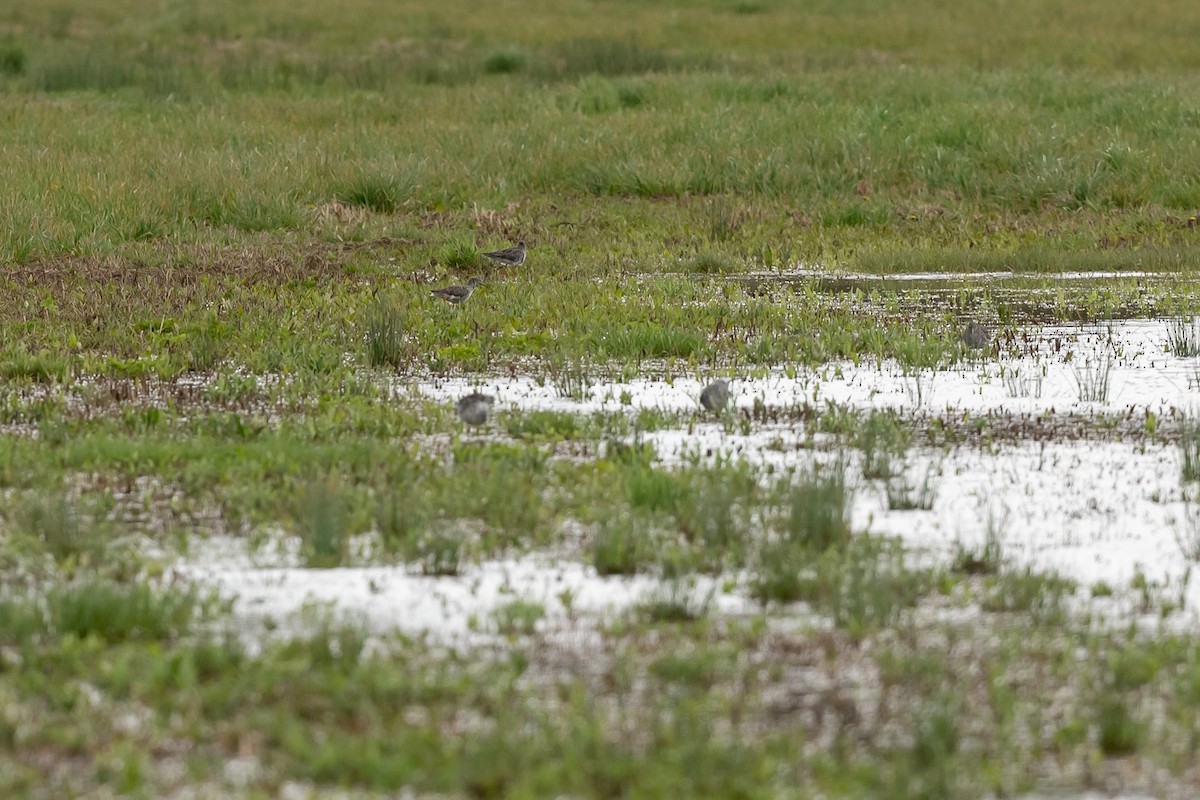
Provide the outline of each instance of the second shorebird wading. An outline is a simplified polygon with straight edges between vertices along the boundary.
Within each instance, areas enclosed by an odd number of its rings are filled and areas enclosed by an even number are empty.
[[[726,381],[719,379],[707,385],[700,394],[700,403],[707,410],[719,412],[724,409],[730,398],[730,392]]]
[[[478,426],[486,423],[490,411],[495,401],[494,397],[479,393],[473,393],[463,397],[457,402],[456,409],[459,417],[465,424]]]
[[[960,337],[963,342],[971,349],[982,349],[990,346],[992,339],[992,331],[988,326],[976,321],[970,321],[961,332]]]
[[[478,278],[471,278],[468,282],[466,286],[458,285],[432,290],[431,295],[453,305],[457,305],[463,302],[469,298],[477,286],[481,285],[482,281]]]
[[[526,256],[526,246],[523,240],[514,247],[496,251],[483,253],[483,255],[495,262],[503,266],[518,266],[524,263]]]

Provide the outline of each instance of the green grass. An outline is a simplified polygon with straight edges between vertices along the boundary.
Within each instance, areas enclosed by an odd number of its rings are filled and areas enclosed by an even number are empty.
[[[626,516],[607,519],[600,523],[592,541],[592,564],[598,575],[632,575],[649,567],[652,542],[651,532],[637,523],[641,521]]]
[[[1186,482],[1192,482],[1200,479],[1200,422],[1189,415],[1180,422],[1180,437],[1181,479]]]
[[[1167,323],[1167,335],[1166,348],[1174,355],[1178,357],[1192,357],[1200,355],[1200,329],[1197,328],[1195,319],[1174,318]]]
[[[1184,165],[1200,162],[1195,3],[1035,2],[956,9],[937,3],[627,2],[384,3],[380,0],[161,3],[23,3],[0,18],[0,525],[0,796],[275,794],[290,783],[328,792],[495,797],[785,796],[962,798],[1089,790],[1116,758],[1142,793],[1192,795],[1200,652],[1192,638],[1091,620],[1072,582],[1007,560],[998,528],[941,567],[850,521],[859,480],[886,482],[889,508],[928,508],[936,485],[903,479],[908,451],[1027,440],[990,420],[817,405],[806,392],[783,410],[758,403],[715,423],[690,409],[634,408],[632,392],[601,413],[503,410],[488,431],[464,431],[452,408],[407,391],[411,383],[527,377],[565,400],[607,399],[611,384],[647,378],[809,376],[813,388],[843,364],[896,366],[912,382],[969,362],[957,334],[963,314],[984,309],[1018,337],[1023,323],[1195,312],[1199,181]],[[306,568],[390,566],[410,581],[475,586],[479,561],[537,555],[588,566],[618,585],[652,585],[626,612],[596,619],[570,591],[505,599],[473,620],[468,642],[373,630],[315,612],[256,625],[187,582],[176,562],[216,533],[248,546],[284,535]],[[768,466],[659,443],[718,423],[731,436],[783,425],[803,433],[795,453],[767,443]],[[1128,590],[1144,613],[1176,609],[1175,591],[1140,576]],[[435,302],[428,290],[478,275],[486,284],[461,308]],[[527,240],[529,261],[515,270],[483,263],[482,250]],[[1164,277],[1061,283],[1054,272],[1163,272]],[[916,292],[891,274],[950,272],[946,287]],[[1194,424],[1179,428],[1185,481],[1198,475]],[[1081,397],[1107,392],[1107,372],[1080,367]],[[1195,351],[1184,325],[1164,343],[1174,357]],[[1122,436],[1116,415],[1092,415],[1096,436]],[[230,763],[253,765],[248,785],[230,786]],[[1003,271],[1014,277],[982,281],[959,274]]]
[[[86,532],[86,523],[81,517],[78,502],[65,493],[49,493],[45,495],[28,497],[22,502],[13,502],[10,513],[13,527],[35,542],[57,561],[85,557],[96,539]]]
[[[523,600],[515,600],[494,609],[491,615],[491,623],[499,634],[507,636],[529,635],[535,632],[537,625],[545,616],[545,609],[543,605]]]
[[[341,566],[349,556],[350,534],[349,517],[351,502],[349,495],[333,478],[313,480],[298,488],[293,513],[305,563],[311,567],[327,568]]]
[[[403,313],[395,304],[384,301],[378,301],[367,310],[365,324],[366,334],[365,362],[370,366],[389,366],[395,368],[408,367],[414,360],[416,355],[406,341],[406,334]]]
[[[643,263],[662,250],[693,250],[700,241],[725,243],[745,255],[786,246],[797,255],[887,270],[892,261],[966,270],[1075,256],[1160,265],[1195,265],[1183,223],[1200,203],[1200,185],[1173,165],[1196,160],[1192,138],[1176,134],[1193,122],[1186,71],[1167,78],[1115,65],[1065,65],[1061,40],[1032,60],[1025,49],[988,48],[993,68],[979,72],[980,52],[958,62],[955,48],[892,55],[911,69],[862,60],[834,64],[774,37],[790,27],[850,25],[860,54],[872,48],[862,15],[817,15],[791,8],[741,18],[706,10],[688,24],[704,31],[705,49],[739,54],[726,63],[673,43],[631,40],[615,30],[599,37],[549,9],[538,15],[555,27],[509,40],[487,25],[493,55],[468,57],[469,28],[450,41],[427,16],[417,27],[415,47],[384,46],[375,20],[356,31],[374,4],[362,1],[333,29],[284,34],[256,19],[185,28],[143,13],[131,20],[74,10],[62,32],[47,21],[24,20],[16,49],[39,53],[6,80],[32,101],[11,106],[3,201],[5,261],[125,252],[142,242],[245,243],[261,232],[303,240],[313,224],[312,210],[336,200],[369,213],[318,223],[323,236],[384,235],[436,218],[459,236],[471,234],[471,210],[513,207],[517,226],[537,232],[540,244],[569,231],[562,260],[593,274],[605,266],[606,229],[633,228],[619,249]],[[641,198],[666,210],[628,225],[629,201]],[[387,24],[413,38],[412,11],[388,9]],[[285,30],[299,12],[281,7],[263,13]],[[94,121],[85,134],[65,123],[83,112]],[[219,4],[203,16],[237,17],[239,10]],[[750,35],[777,41],[778,50],[747,42]],[[696,38],[669,25],[680,45]],[[662,9],[640,9],[640,19],[658,18]],[[40,156],[43,147],[64,155],[51,161]],[[148,34],[164,46],[142,48]],[[1161,61],[1181,69],[1187,57]],[[892,3],[877,16],[902,13]]]
[[[935,467],[931,465],[918,483],[903,475],[889,479],[886,485],[886,495],[889,510],[929,510],[933,508],[938,492],[938,480]]]
[[[87,581],[55,588],[47,597],[47,631],[60,637],[97,638],[108,643],[169,640],[185,636],[200,610],[199,597],[193,593],[156,590],[143,584],[124,586],[98,581]]]
[[[1079,401],[1084,402],[1105,402],[1108,398],[1111,383],[1110,374],[1113,362],[1111,357],[1107,356],[1094,363],[1086,362],[1081,365],[1073,365],[1073,375],[1076,385]]]
[[[1034,620],[1045,620],[1052,624],[1062,619],[1066,613],[1066,598],[1075,592],[1075,586],[1073,582],[1053,574],[1043,574],[1028,568],[1012,569],[991,580],[986,594],[981,603],[982,609],[992,612],[1019,612],[1029,614]]]
[[[615,649],[593,658],[594,676],[576,674],[557,661],[564,654],[542,640],[511,639],[507,659],[480,661],[414,641],[388,637],[369,648],[363,629],[317,621],[306,635],[264,643],[253,656],[237,640],[217,634],[182,638],[176,600],[151,615],[140,590],[116,594],[122,607],[139,608],[136,626],[81,620],[55,611],[45,623],[23,603],[0,602],[6,643],[19,647],[25,670],[0,672],[0,680],[19,700],[12,713],[43,709],[25,721],[20,746],[5,755],[7,787],[31,788],[38,774],[22,756],[30,746],[46,757],[87,751],[96,759],[84,774],[103,785],[161,790],[171,779],[144,748],[136,770],[131,759],[140,744],[189,733],[192,775],[218,774],[225,760],[246,747],[271,759],[264,767],[272,778],[379,791],[524,792],[551,785],[587,796],[685,783],[696,796],[728,796],[728,792],[772,793],[802,775],[833,796],[857,796],[883,786],[890,795],[939,785],[946,796],[966,796],[988,785],[1016,792],[1037,784],[1008,760],[1048,746],[1060,756],[1087,754],[1089,733],[1102,754],[1119,757],[1179,747],[1188,728],[1173,714],[1152,727],[1134,707],[1131,692],[1171,703],[1181,715],[1195,709],[1196,694],[1187,689],[1200,661],[1195,643],[1181,638],[1122,645],[1120,636],[1095,632],[1080,646],[1056,628],[1000,627],[982,642],[957,625],[942,630],[957,643],[952,662],[943,646],[904,634],[881,646],[861,647],[832,633],[817,639],[831,668],[865,661],[877,669],[886,703],[876,709],[878,723],[906,726],[914,735],[900,742],[883,738],[861,714],[852,686],[833,679],[810,701],[824,718],[876,743],[864,749],[850,740],[830,753],[806,757],[794,749],[806,736],[805,722],[788,700],[812,653],[757,624],[718,626],[680,593],[647,604]],[[495,617],[501,632],[533,637],[538,606],[513,602]],[[151,712],[136,729],[105,724],[116,709],[139,706]],[[599,687],[618,703],[602,711],[592,695]],[[444,724],[466,713],[480,724],[467,728]],[[994,746],[978,750],[966,744],[976,735],[987,735]],[[546,694],[530,677],[551,676],[556,689]],[[712,734],[714,721],[731,726],[733,739]],[[650,734],[646,742],[628,742],[630,728]],[[1049,709],[1039,701],[1049,691],[1059,700]],[[1159,667],[1126,666],[1129,658]],[[100,609],[113,607],[102,590]],[[69,633],[47,635],[60,623]]]
[[[862,472],[864,477],[870,479],[890,479],[903,469],[903,461],[909,445],[907,431],[899,422],[895,414],[884,412],[871,412],[858,433],[856,445],[862,452],[863,463]]]
[[[711,595],[703,595],[683,581],[672,580],[643,600],[636,609],[642,619],[652,624],[662,623],[671,624],[693,623],[706,617],[710,613],[712,599]]]

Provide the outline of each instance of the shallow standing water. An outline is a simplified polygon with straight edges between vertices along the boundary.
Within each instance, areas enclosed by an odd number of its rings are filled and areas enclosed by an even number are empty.
[[[913,488],[928,483],[937,494],[930,510],[889,510],[884,481],[862,481],[854,457],[847,464],[855,491],[851,517],[856,529],[899,537],[922,557],[947,560],[961,546],[979,547],[989,534],[998,538],[1006,555],[1022,565],[1053,570],[1089,588],[1127,589],[1135,578],[1180,596],[1186,603],[1175,622],[1199,626],[1200,587],[1190,584],[1189,544],[1200,540],[1200,518],[1181,481],[1179,446],[1152,435],[1122,437],[1120,430],[1147,430],[1200,405],[1200,358],[1171,354],[1169,323],[1159,320],[1127,320],[1088,325],[1065,325],[1010,331],[979,358],[945,370],[912,370],[895,363],[836,363],[758,378],[731,377],[733,417],[753,411],[833,404],[858,409],[882,409],[961,424],[964,419],[983,418],[1007,431],[1005,436],[943,448],[915,447],[908,452],[902,476]],[[626,608],[657,588],[653,579],[599,578],[588,566],[548,554],[478,564],[459,577],[427,578],[399,566],[317,571],[234,553],[214,559],[209,552],[203,568],[193,561],[185,569],[241,597],[244,611],[286,616],[311,599],[364,615],[373,624],[459,636],[478,629],[491,608],[522,596],[545,603],[552,624],[567,612],[561,596],[577,600],[574,609],[597,615]],[[497,396],[497,411],[551,410],[579,414],[659,410],[689,414],[683,426],[642,434],[667,464],[725,454],[786,468],[836,458],[831,440],[793,421],[729,425],[701,412],[696,398],[708,377],[595,384],[577,398],[563,397],[553,384],[530,377],[427,381],[399,385],[400,393],[449,403],[474,390]],[[717,608],[733,614],[750,606],[734,575],[727,580],[693,587],[717,597]],[[1043,434],[1048,422],[1058,421],[1060,434],[1039,440],[1022,434],[1021,419]],[[1089,419],[1124,419],[1127,427],[1098,432]],[[503,435],[495,427],[474,435]]]

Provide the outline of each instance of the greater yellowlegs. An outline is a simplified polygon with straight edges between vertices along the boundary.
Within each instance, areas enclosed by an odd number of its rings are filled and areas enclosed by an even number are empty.
[[[710,383],[701,391],[700,398],[700,403],[706,409],[712,411],[720,411],[724,409],[730,397],[730,393],[727,382],[721,378]]]
[[[469,298],[476,287],[483,283],[479,278],[471,278],[468,282],[466,286],[459,285],[455,285],[433,290],[431,291],[431,295],[453,305],[457,305],[463,302]]]
[[[469,425],[482,425],[486,423],[491,408],[495,401],[494,397],[480,393],[472,393],[461,398],[456,405],[458,415],[463,422]]]
[[[518,242],[517,246],[497,251],[482,253],[488,258],[503,266],[518,266],[524,263],[526,256],[526,246],[524,240]]]
[[[976,349],[983,349],[990,345],[992,337],[992,333],[988,326],[976,321],[970,321],[961,332],[961,339],[969,348]]]

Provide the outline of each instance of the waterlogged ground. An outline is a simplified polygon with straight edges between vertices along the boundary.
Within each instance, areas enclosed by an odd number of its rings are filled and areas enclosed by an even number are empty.
[[[677,747],[719,760],[740,752],[752,767],[714,769],[701,793],[728,797],[744,769],[762,770],[770,792],[811,779],[838,795],[844,769],[862,770],[845,796],[967,795],[1192,797],[1200,676],[1200,592],[1189,578],[1200,550],[1195,399],[1200,398],[1200,329],[1187,317],[1044,323],[995,313],[995,298],[964,314],[954,299],[928,287],[857,303],[868,318],[937,314],[951,334],[975,317],[995,330],[986,348],[956,348],[935,368],[874,355],[809,365],[699,367],[666,360],[616,365],[582,359],[539,371],[463,376],[408,375],[363,367],[349,351],[336,382],[235,366],[171,379],[92,377],[9,392],[7,472],[13,484],[8,557],[14,579],[0,605],[9,629],[3,663],[59,676],[50,700],[66,710],[45,715],[43,693],[23,678],[8,724],[21,749],[59,752],[59,730],[121,730],[78,740],[106,765],[101,772],[62,761],[52,783],[86,793],[116,775],[163,794],[190,786],[176,756],[141,755],[142,744],[196,740],[189,768],[217,794],[274,786],[288,795],[423,786],[486,796],[575,783],[513,769],[511,748],[488,731],[523,730],[517,749],[538,764],[597,765],[587,741],[598,735],[606,763],[632,758],[617,784],[637,787],[694,776]],[[476,390],[497,398],[488,424],[468,428],[453,413],[457,398]],[[729,380],[733,398],[721,414],[700,408],[699,390],[715,376]],[[11,786],[30,788],[44,769],[22,755]],[[38,491],[43,475],[69,473],[65,493]],[[92,678],[70,665],[106,653]],[[631,749],[621,742],[627,731],[656,737]],[[852,286],[829,289],[855,304]],[[312,733],[295,738],[297,713]],[[403,716],[363,710],[405,707]]]
[[[24,3],[0,19],[0,423],[0,798],[661,798],[1193,798],[1200,795],[1200,621],[1189,567],[1200,558],[1199,183],[1185,165],[1198,163],[1197,3],[1013,0],[954,15],[938,1],[815,4],[720,0],[663,3],[268,1]],[[498,398],[487,425],[465,428],[454,402],[479,389]],[[721,416],[698,407],[701,386],[728,378],[734,399]],[[520,268],[498,268],[482,255],[524,239],[529,250]],[[450,308],[429,292],[482,277],[470,301]],[[996,330],[991,346],[971,350],[958,333],[973,319]]]
[[[609,382],[594,374],[567,387],[524,376],[395,383],[395,394],[449,403],[474,390],[494,395],[499,417],[540,411],[585,416],[608,413],[662,415],[654,429],[635,434],[666,465],[741,459],[770,475],[820,464],[843,470],[852,489],[849,517],[855,530],[900,539],[915,557],[948,563],[965,550],[980,551],[991,543],[1017,564],[1079,582],[1084,596],[1122,596],[1103,611],[1140,618],[1146,590],[1171,594],[1171,624],[1189,629],[1200,623],[1200,585],[1189,580],[1200,540],[1200,520],[1181,474],[1179,426],[1200,399],[1200,357],[1174,355],[1181,339],[1194,342],[1197,330],[1179,320],[1112,320],[1088,325],[1001,326],[993,344],[952,369],[916,370],[889,363],[829,363],[817,369],[775,370],[757,377],[731,376],[732,404],[723,416],[703,413],[696,399],[706,381],[685,377]],[[364,618],[375,628],[393,628],[456,640],[494,633],[493,615],[514,601],[530,601],[546,609],[539,630],[602,621],[671,589],[711,601],[715,613],[743,614],[754,607],[741,573],[691,579],[682,587],[651,577],[599,576],[587,563],[586,530],[567,531],[553,550],[471,564],[459,575],[440,577],[418,574],[408,565],[306,570],[295,557],[250,552],[240,543],[201,547],[180,565],[184,573],[238,598],[237,610],[251,617],[284,620],[316,602]],[[815,430],[813,408],[851,412],[888,411],[925,432],[941,427],[958,433],[936,446],[915,441],[900,453],[842,452],[836,434]],[[495,417],[491,425],[464,433],[467,442],[510,439]],[[885,458],[884,475],[864,478],[864,461]]]

